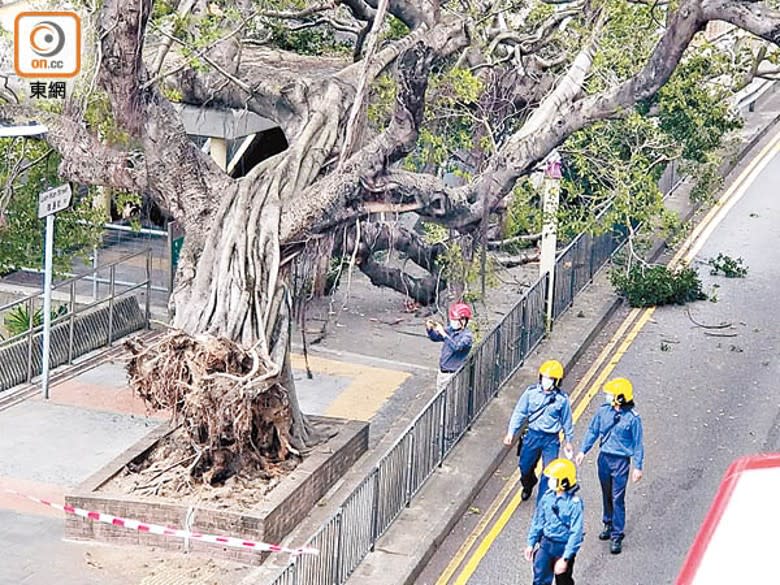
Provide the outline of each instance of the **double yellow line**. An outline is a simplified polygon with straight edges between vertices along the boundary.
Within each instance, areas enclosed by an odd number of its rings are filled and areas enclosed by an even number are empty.
[[[573,415],[575,424],[608,377],[651,316],[655,308],[643,310],[633,308],[582,379],[571,393],[572,401],[578,400]],[[454,556],[437,581],[435,585],[444,585],[448,584],[491,522],[519,483],[519,471],[516,469],[488,509],[483,517]],[[521,502],[521,492],[517,490],[498,518],[470,556],[453,583],[457,585],[464,585],[474,573],[495,540],[504,529]]]
[[[473,574],[522,501],[518,490],[505,506],[505,503],[519,483],[519,470],[515,470],[438,579],[435,585],[465,585]],[[654,313],[655,307],[643,309],[632,309],[570,395],[573,406],[573,421],[577,422]],[[717,226],[747,191],[749,187],[780,150],[780,132],[778,132],[741,173],[681,245],[670,262],[671,266],[691,262]],[[500,510],[501,514],[486,534],[481,537]],[[461,569],[455,580],[451,581],[459,569]]]

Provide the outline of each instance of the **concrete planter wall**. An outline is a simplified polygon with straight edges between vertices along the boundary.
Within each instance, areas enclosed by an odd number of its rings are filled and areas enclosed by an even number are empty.
[[[130,495],[117,495],[99,491],[130,462],[144,456],[171,430],[164,423],[85,481],[73,493],[65,496],[66,504],[127,518],[179,528],[185,528],[188,514],[192,514],[190,530],[197,532],[239,537],[251,540],[278,543],[300,522],[333,485],[368,448],[368,423],[315,417],[337,428],[339,433],[326,443],[316,448],[290,475],[286,477],[252,510],[219,510],[202,507],[192,510],[189,506],[169,500],[134,497]],[[66,522],[65,538],[77,540],[92,540],[118,544],[148,545],[173,550],[203,551],[213,556],[251,564],[260,564],[265,556],[261,553],[143,533],[68,515]]]

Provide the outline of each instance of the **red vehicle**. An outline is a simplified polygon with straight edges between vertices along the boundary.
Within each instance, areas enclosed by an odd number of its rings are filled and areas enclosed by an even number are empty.
[[[734,461],[728,469],[702,525],[689,551],[676,581],[676,585],[726,585],[754,583],[778,583],[777,570],[777,560],[780,553],[780,538],[777,531],[780,524],[780,453],[742,457]]]

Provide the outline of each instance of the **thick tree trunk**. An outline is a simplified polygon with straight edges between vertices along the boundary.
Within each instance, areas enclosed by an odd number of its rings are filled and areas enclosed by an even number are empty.
[[[205,238],[194,238],[186,244],[172,301],[174,331],[150,354],[134,346],[136,356],[130,365],[131,382],[152,406],[172,409],[183,421],[192,445],[207,454],[193,471],[211,482],[220,481],[249,464],[265,469],[298,454],[321,438],[300,410],[290,365],[291,294],[288,288],[289,264],[282,266],[279,236],[282,203],[314,182],[339,138],[340,114],[335,107],[328,116],[324,105],[305,122],[301,134],[290,149],[258,165],[245,177],[211,198],[223,203],[210,214],[210,225],[203,231]],[[320,98],[338,105],[338,90],[334,88]]]

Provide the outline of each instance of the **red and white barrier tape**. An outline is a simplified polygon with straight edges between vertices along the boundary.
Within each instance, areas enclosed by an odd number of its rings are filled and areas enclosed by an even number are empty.
[[[267,543],[247,540],[241,538],[212,535],[146,523],[137,520],[123,518],[99,512],[85,510],[67,504],[62,505],[28,495],[9,489],[2,489],[7,493],[71,514],[90,520],[151,534],[166,536],[183,539],[190,539],[219,545],[265,552],[286,553],[294,555],[307,554],[318,554],[319,550],[309,547],[304,547],[295,549]]]

